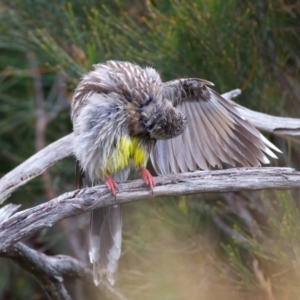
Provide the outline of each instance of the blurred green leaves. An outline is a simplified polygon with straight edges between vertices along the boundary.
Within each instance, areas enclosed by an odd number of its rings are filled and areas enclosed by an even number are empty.
[[[215,82],[217,92],[224,92],[234,88],[242,88],[244,94],[237,100],[244,106],[271,114],[299,117],[300,87],[299,83],[300,53],[300,8],[297,1],[180,0],[111,1],[79,0],[50,2],[45,0],[0,0],[0,175],[2,176],[36,151],[37,112],[39,107],[29,55],[34,57],[42,85],[43,105],[49,119],[43,135],[47,144],[72,131],[69,116],[69,107],[73,92],[80,77],[97,63],[112,59],[132,61],[143,66],[150,65],[157,69],[165,80],[183,77],[199,77]],[[124,249],[117,286],[129,299],[273,299],[299,299],[299,198],[298,191],[287,193],[277,193],[272,192],[224,195],[201,195],[129,204],[124,209]],[[31,245],[54,254],[71,251],[67,240],[78,224],[74,218],[73,225],[62,240],[64,224],[48,230],[47,236],[54,237],[52,241],[41,235],[30,241]],[[29,280],[21,285],[18,273],[14,268],[7,281],[6,271],[0,273],[0,298],[8,292],[14,300],[32,296],[38,287]],[[50,169],[49,173],[53,191],[57,194],[74,189],[74,166],[71,158]],[[22,204],[24,209],[47,200],[43,178],[38,178],[15,193],[9,200]],[[297,143],[272,138],[285,153],[277,165],[299,167],[300,158]],[[83,253],[87,253],[85,230],[78,234]],[[1,270],[12,269],[6,262],[1,260]],[[84,299],[95,299],[97,295],[89,295],[86,288]]]

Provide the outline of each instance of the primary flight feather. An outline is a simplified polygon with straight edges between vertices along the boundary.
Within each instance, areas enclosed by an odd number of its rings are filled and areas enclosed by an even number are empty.
[[[258,166],[262,163],[270,163],[266,155],[276,158],[272,150],[281,151],[268,141],[246,120],[241,116],[233,104],[208,87],[211,83],[205,80],[193,78],[176,80],[163,83],[158,73],[152,67],[143,68],[129,62],[110,61],[95,65],[95,69],[83,77],[76,90],[73,97],[71,112],[75,136],[74,143],[74,152],[78,161],[77,180],[79,187],[88,182],[95,184],[105,182],[112,194],[116,193],[117,182],[126,181],[131,166],[140,168],[142,177],[151,190],[156,184],[146,167],[149,155],[154,168],[158,174],[167,174],[193,171],[201,169],[222,168],[222,162],[235,166],[237,162],[243,166]],[[94,265],[94,280],[97,285],[105,274],[112,285],[115,281],[115,277],[121,250],[121,209],[120,204],[94,210],[91,216],[90,237],[90,260]]]

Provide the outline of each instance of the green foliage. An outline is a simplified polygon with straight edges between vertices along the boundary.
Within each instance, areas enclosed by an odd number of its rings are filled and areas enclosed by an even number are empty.
[[[298,201],[293,201],[293,196],[289,193],[278,192],[273,194],[265,193],[262,196],[262,211],[264,211],[266,224],[263,226],[257,226],[256,230],[250,232],[246,232],[240,227],[234,227],[244,238],[243,242],[235,240],[235,245],[225,245],[224,247],[229,256],[229,260],[231,265],[236,271],[241,287],[245,287],[250,291],[256,288],[264,290],[273,299],[298,299],[300,293],[299,284],[299,256],[300,242],[299,235],[300,225],[299,220],[300,214]],[[245,254],[247,258],[245,261]]]
[[[152,65],[161,73],[164,80],[183,77],[199,77],[215,82],[217,92],[224,92],[234,88],[242,88],[244,95],[237,100],[247,107],[272,114],[299,117],[299,54],[300,44],[299,5],[277,0],[262,1],[214,0],[115,1],[75,0],[70,1],[22,0],[0,1],[0,175],[3,175],[37,151],[37,123],[40,108],[47,112],[49,119],[43,133],[46,145],[72,131],[69,116],[69,107],[73,91],[82,74],[90,70],[93,64],[110,59],[127,60],[143,65]],[[116,287],[130,299],[264,299],[299,299],[299,199],[297,193],[278,193],[272,192],[242,194],[235,200],[236,195],[216,195],[203,195],[134,203],[124,207],[124,254],[121,261],[119,279]],[[68,237],[75,232],[82,245],[86,245],[87,220],[83,216],[83,220],[74,218],[73,226],[66,229],[63,223],[43,232],[29,241],[31,246],[51,254],[65,253],[77,255],[68,242]],[[0,260],[0,298],[20,299],[38,297],[41,292],[36,283],[5,260]],[[45,177],[34,180],[13,194],[9,201],[22,204],[24,209],[50,199]],[[73,189],[74,167],[71,157],[49,170],[51,191],[57,194]],[[284,152],[277,165],[299,167],[298,140],[287,141],[271,138]],[[36,83],[41,80],[43,99],[39,103]],[[84,299],[95,299],[87,287]],[[37,77],[32,76],[35,69]]]

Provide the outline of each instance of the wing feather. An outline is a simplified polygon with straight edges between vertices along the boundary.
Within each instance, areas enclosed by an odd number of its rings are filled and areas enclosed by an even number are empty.
[[[174,173],[186,172],[185,171],[181,171],[178,165],[177,160],[177,154],[176,152],[177,148],[174,153],[174,149],[173,148],[174,140],[173,143],[169,143],[169,142],[166,143],[167,147],[168,159],[171,170],[174,170]]]
[[[182,135],[181,134],[183,143],[187,148],[188,146],[188,151],[185,152],[187,165],[189,169],[189,170],[193,170],[198,167],[197,166],[197,161],[200,165],[207,166],[207,162],[204,158],[203,155],[203,151],[202,147],[199,147],[199,151],[195,152],[192,150],[198,147],[197,142],[198,143],[197,139],[191,137],[195,136],[194,132],[193,131],[193,127],[187,126],[186,130],[186,134]],[[185,114],[190,114],[190,108],[188,105],[186,108]]]
[[[224,98],[206,85],[204,81],[196,79],[182,79],[172,81],[165,84],[163,91],[164,97],[168,99],[178,108],[186,114],[188,123],[187,128],[182,135],[169,140],[157,141],[150,156],[155,170],[160,174],[176,173],[190,171],[194,171],[198,169],[206,170],[212,167],[222,168],[222,162],[235,166],[237,162],[244,166],[260,166],[261,163],[268,163],[270,162],[266,155],[276,158],[272,150],[281,151],[262,136],[260,132],[239,113],[232,103]]]
[[[167,145],[167,141],[165,140],[160,140],[158,141],[157,141],[150,154],[150,158],[152,162],[152,164],[156,172],[159,174],[165,175],[170,173],[169,165],[168,162]]]
[[[185,153],[182,152],[183,144],[182,135],[180,135],[175,138],[177,139],[173,139],[173,142],[169,144],[171,146],[174,157],[176,158],[172,163],[176,164],[179,169],[183,171],[181,172],[187,172],[189,171],[186,160]],[[186,148],[189,145],[185,145]]]
[[[193,118],[194,124],[190,122],[188,125],[191,129],[194,135],[190,138],[196,138],[199,146],[199,150],[203,153],[204,157],[207,161],[207,163],[204,169],[209,169],[209,165],[214,166],[216,165],[221,166],[220,162],[218,158],[218,152],[217,154],[212,145],[214,139],[213,134],[210,128],[211,127],[208,121],[202,111],[201,107],[197,107],[194,103],[190,109],[190,116]],[[203,136],[201,137],[200,132],[203,132]],[[192,150],[195,152],[195,149]]]

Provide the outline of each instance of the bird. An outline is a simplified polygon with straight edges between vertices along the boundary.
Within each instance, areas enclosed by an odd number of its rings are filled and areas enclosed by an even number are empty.
[[[163,83],[158,72],[152,67],[143,68],[133,63],[114,60],[94,65],[94,69],[82,77],[74,93],[71,105],[71,116],[74,134],[74,154],[76,158],[76,182],[78,188],[90,185],[105,183],[111,194],[116,196],[118,183],[127,180],[131,168],[140,169],[142,178],[147,186],[153,191],[155,184],[154,179],[146,167],[149,158],[157,175],[175,174],[223,167],[224,163],[233,166],[255,167],[270,163],[269,157],[278,158],[273,151],[282,152],[270,142],[248,121],[240,114],[232,102],[224,98],[212,89],[213,83],[203,79],[195,78],[177,79]],[[105,277],[113,285],[116,280],[118,264],[121,253],[122,231],[122,219],[121,206],[117,204],[92,211],[90,220],[89,257],[93,267],[94,282],[97,286]]]

